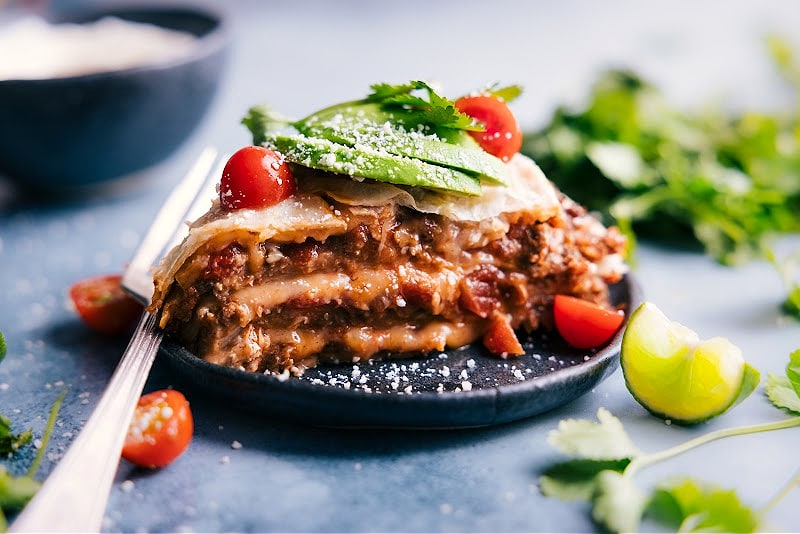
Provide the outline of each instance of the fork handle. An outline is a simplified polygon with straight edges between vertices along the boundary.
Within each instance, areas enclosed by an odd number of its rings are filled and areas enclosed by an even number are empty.
[[[163,335],[157,326],[155,316],[145,312],[140,319],[133,336],[97,405],[78,436],[37,493],[10,526],[9,532],[100,532],[109,493],[118,465],[121,451],[134,409],[142,392]]]

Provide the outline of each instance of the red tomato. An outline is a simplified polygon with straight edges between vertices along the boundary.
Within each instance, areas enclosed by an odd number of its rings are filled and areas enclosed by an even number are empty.
[[[69,290],[70,297],[79,315],[87,325],[99,332],[112,335],[124,334],[130,331],[143,312],[143,305],[127,294],[120,285],[121,275],[103,275],[82,280],[72,285]]]
[[[556,327],[561,336],[573,347],[584,349],[597,347],[607,342],[620,327],[624,319],[624,314],[620,311],[611,311],[591,302],[567,295],[556,295],[554,303],[554,315]]]
[[[229,211],[245,208],[260,208],[274,205],[296,193],[296,182],[288,165],[281,156],[269,149],[258,146],[247,146],[234,153],[224,167],[219,190],[220,201],[223,208]]]
[[[511,356],[518,356],[524,354],[525,352],[516,335],[508,319],[505,315],[496,312],[491,319],[486,333],[484,334],[483,341],[485,347],[493,354],[505,359]]]
[[[153,392],[142,396],[138,403],[128,431],[122,452],[122,457],[130,462],[143,467],[153,468],[166,466],[183,453],[191,440],[193,432],[193,420],[188,401],[180,392],[168,389]]]
[[[470,135],[474,138],[485,151],[503,160],[507,161],[520,150],[522,143],[522,133],[516,119],[505,102],[499,98],[489,95],[464,96],[455,102],[456,108],[463,113],[481,122],[485,127],[485,131],[480,132],[470,131]]]

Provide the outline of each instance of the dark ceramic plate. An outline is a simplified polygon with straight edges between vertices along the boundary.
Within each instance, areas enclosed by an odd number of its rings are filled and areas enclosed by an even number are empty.
[[[245,372],[208,363],[167,339],[162,345],[162,352],[189,388],[214,395],[244,409],[315,425],[361,427],[413,427],[432,428],[484,426],[504,423],[539,414],[579,398],[617,369],[622,330],[605,347],[587,351],[570,348],[558,335],[535,334],[522,339],[526,354],[518,358],[503,360],[490,356],[479,344],[414,359],[376,361],[320,366],[309,370],[301,377],[279,377]],[[630,313],[641,300],[640,290],[629,274],[623,281],[612,287],[612,301]]]

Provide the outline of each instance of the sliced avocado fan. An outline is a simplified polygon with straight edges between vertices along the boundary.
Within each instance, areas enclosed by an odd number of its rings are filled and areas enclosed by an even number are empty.
[[[393,154],[364,145],[348,146],[317,137],[309,137],[303,134],[287,135],[278,135],[268,134],[266,144],[283,154],[287,161],[308,167],[358,178],[366,178],[389,183],[450,191],[473,196],[479,195],[481,191],[479,178],[452,168],[434,165],[418,159]]]
[[[399,110],[384,110],[376,103],[355,103],[350,105],[338,106],[316,113],[293,124],[298,131],[309,137],[318,137],[351,147],[369,146],[387,153],[421,160],[428,163],[453,169],[478,177],[483,181],[504,185],[507,181],[507,169],[502,160],[482,150],[466,131],[440,127],[438,131],[428,132],[424,124],[418,120],[419,114],[413,111]]]
[[[375,84],[371,86],[373,92],[364,99],[336,104],[299,120],[288,119],[262,106],[252,108],[242,121],[252,133],[254,142],[278,150],[291,163],[349,176],[354,179],[365,178],[400,185],[447,191],[469,195],[480,195],[481,184],[504,185],[508,183],[508,168],[503,161],[482,149],[469,133],[483,130],[483,125],[458,110],[454,102],[439,95],[425,82],[413,81],[402,85]]]

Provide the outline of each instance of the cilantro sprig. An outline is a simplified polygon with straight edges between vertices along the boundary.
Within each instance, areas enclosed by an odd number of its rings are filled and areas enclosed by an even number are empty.
[[[0,455],[7,455],[12,454],[32,440],[32,432],[30,429],[16,434],[12,432],[11,428],[12,424],[10,419],[4,415],[0,413]],[[4,358],[7,352],[7,345],[3,335],[0,331],[0,362]]]
[[[616,223],[633,237],[633,233],[658,240],[684,244],[696,243],[717,260],[726,265],[741,264],[755,258],[768,258],[774,237],[800,231],[800,73],[800,62],[786,42],[774,36],[766,42],[778,72],[797,97],[797,107],[778,113],[749,111],[735,116],[713,107],[688,112],[671,106],[660,89],[631,70],[606,70],[594,84],[585,106],[578,108],[559,107],[545,127],[526,136],[523,152],[533,157],[550,179],[575,200],[603,214],[607,223]],[[789,297],[784,308],[800,318],[800,279],[796,278],[786,285]]]
[[[571,459],[547,467],[540,477],[540,489],[544,495],[570,501],[585,501],[590,503],[592,516],[596,523],[605,529],[616,532],[637,532],[644,517],[683,532],[708,531],[753,532],[758,529],[768,511],[794,487],[800,483],[800,470],[760,509],[752,508],[741,501],[734,491],[685,477],[663,481],[649,491],[639,487],[634,478],[637,473],[648,467],[671,459],[696,448],[718,440],[751,434],[800,427],[800,348],[790,355],[784,376],[770,374],[765,389],[766,397],[776,406],[794,416],[777,422],[717,430],[661,451],[649,453],[639,449],[625,431],[621,421],[604,408],[597,410],[597,421],[578,419],[563,420],[548,436],[548,443]]]
[[[484,131],[484,126],[479,122],[457,110],[453,101],[440,95],[427,83],[423,81],[412,81],[407,84],[392,85],[383,83],[371,85],[372,92],[366,97],[366,101],[380,104],[386,107],[395,107],[403,109],[417,111],[420,122],[435,127],[443,127],[471,131]]]
[[[66,394],[64,389],[56,399],[51,408],[41,441],[33,460],[26,473],[18,476],[11,475],[4,466],[0,466],[0,532],[5,532],[7,528],[6,513],[19,511],[31,500],[41,485],[34,477],[38,470],[55,426],[61,404]],[[0,413],[0,454],[11,455],[32,441],[33,432],[29,429],[18,434],[14,434],[11,429],[13,423],[5,416]],[[0,332],[0,361],[5,355],[8,349],[3,336]]]
[[[40,482],[36,481],[34,477],[39,468],[56,423],[58,413],[66,392],[64,389],[56,399],[51,409],[41,441],[33,461],[25,474],[17,476],[11,475],[4,466],[0,466],[0,532],[5,532],[7,528],[6,514],[10,512],[16,512],[22,509],[33,497],[41,486]]]

